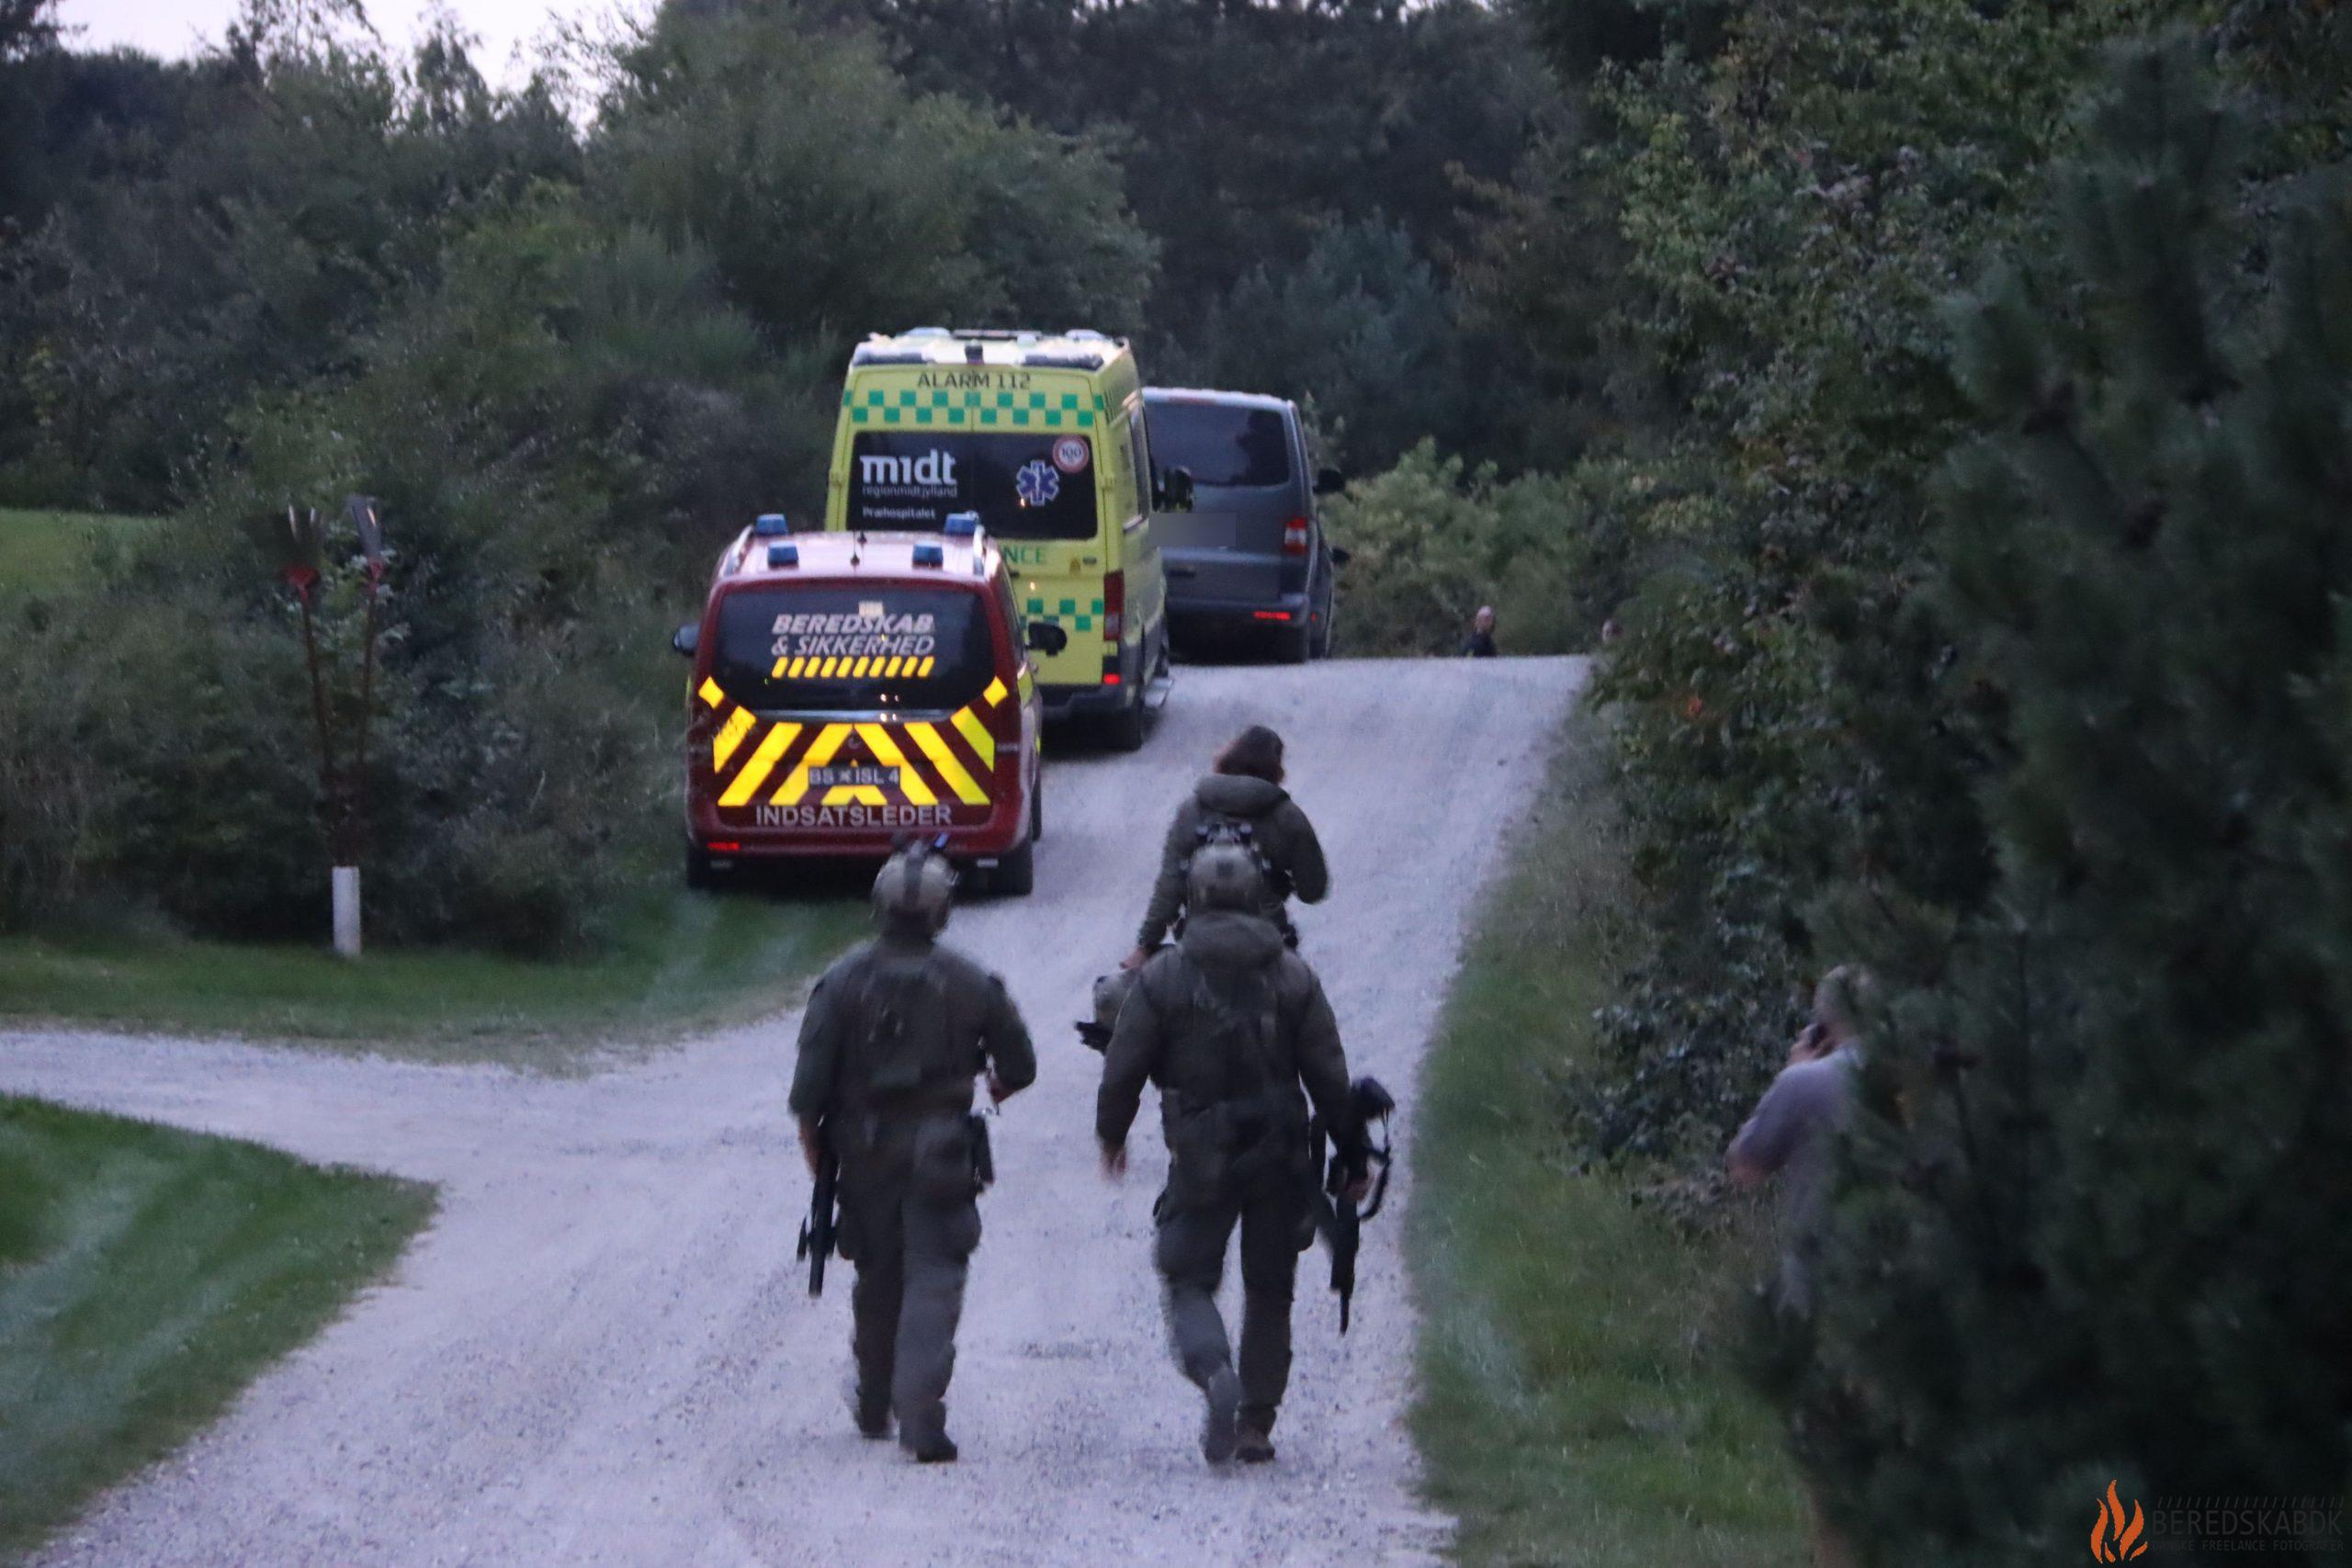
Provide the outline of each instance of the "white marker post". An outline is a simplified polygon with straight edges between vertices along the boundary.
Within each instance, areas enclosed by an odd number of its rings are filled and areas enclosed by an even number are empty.
[[[338,957],[356,961],[363,952],[359,860],[365,839],[369,733],[381,597],[388,566],[381,521],[370,498],[356,495],[346,498],[345,514],[357,543],[365,611],[355,758],[346,767],[339,757],[328,683],[321,652],[316,604],[333,546],[317,511],[288,503],[282,524],[274,515],[254,519],[252,532],[278,560],[278,574],[298,601],[318,751],[319,788],[330,857],[333,946]]]
[[[362,953],[362,937],[359,867],[355,866],[335,866],[331,869],[334,949],[339,957],[356,960]]]

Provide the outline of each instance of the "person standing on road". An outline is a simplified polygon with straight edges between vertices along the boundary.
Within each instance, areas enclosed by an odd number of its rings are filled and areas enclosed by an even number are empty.
[[[887,1438],[895,1412],[901,1446],[922,1462],[953,1461],[958,1450],[945,1432],[945,1406],[968,1260],[981,1235],[977,1199],[989,1177],[984,1124],[974,1112],[974,1077],[985,1072],[990,1098],[999,1103],[1034,1082],[1036,1067],[1031,1039],[1001,979],[935,940],[948,919],[955,878],[945,859],[916,845],[891,856],[873,885],[879,937],[834,964],[820,981],[805,1011],[789,1101],[812,1175],[828,1146],[839,1162],[838,1250],[854,1265],[852,1410],[862,1436]]]
[[[1285,907],[1291,893],[1311,905],[1329,894],[1329,872],[1312,822],[1283,789],[1283,741],[1272,728],[1252,724],[1227,743],[1206,775],[1177,810],[1164,841],[1162,863],[1133,951],[1121,963],[1125,970],[1139,969],[1160,944],[1184,906],[1187,866],[1201,844],[1204,830],[1222,822],[1247,827],[1251,848],[1267,869],[1262,913],[1274,923],[1287,942],[1297,945]]]
[[[1178,1363],[1207,1402],[1201,1448],[1209,1462],[1272,1461],[1271,1435],[1291,1368],[1291,1307],[1297,1258],[1309,1225],[1317,1169],[1308,1136],[1307,1100],[1355,1163],[1346,1201],[1361,1201],[1369,1186],[1363,1135],[1350,1097],[1348,1067],[1333,1013],[1314,972],[1263,915],[1263,874],[1248,847],[1220,841],[1194,853],[1187,875],[1188,919],[1181,939],[1148,960],[1117,1017],[1098,1095],[1096,1128],[1104,1172],[1115,1180],[1126,1168],[1125,1141],[1147,1080],[1158,1086],[1170,1172],[1155,1208],[1155,1265],[1163,1278],[1165,1312]],[[1244,1298],[1238,1371],[1216,1301],[1229,1240],[1238,1224]]]
[[[1481,605],[1474,615],[1471,631],[1462,646],[1461,652],[1464,657],[1495,658],[1498,652],[1495,637],[1496,615],[1492,605]]]

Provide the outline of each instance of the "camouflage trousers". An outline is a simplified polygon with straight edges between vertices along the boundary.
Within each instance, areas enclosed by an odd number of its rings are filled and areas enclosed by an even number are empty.
[[[877,1427],[884,1411],[896,1413],[901,1442],[914,1446],[944,1435],[946,1394],[952,1378],[968,1261],[980,1238],[981,1222],[967,1164],[960,1183],[918,1180],[913,1169],[843,1171],[842,1251],[857,1269],[852,1295],[857,1406],[861,1423]]]
[[[1203,1389],[1221,1371],[1234,1365],[1227,1332],[1216,1302],[1230,1239],[1238,1224],[1244,1293],[1238,1367],[1244,1423],[1270,1433],[1286,1388],[1291,1363],[1291,1314],[1301,1235],[1306,1222],[1306,1191],[1296,1181],[1277,1180],[1239,1195],[1216,1197],[1177,1207],[1163,1203],[1155,1241],[1155,1264],[1164,1281],[1163,1304],[1172,1351],[1185,1377]]]

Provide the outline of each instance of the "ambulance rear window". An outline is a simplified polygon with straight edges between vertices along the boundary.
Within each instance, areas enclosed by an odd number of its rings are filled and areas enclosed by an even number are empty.
[[[730,698],[755,711],[890,712],[956,709],[978,696],[995,674],[995,648],[986,601],[979,592],[940,587],[817,582],[738,590],[722,600],[712,675]]]
[[[988,532],[1000,537],[1034,540],[1090,540],[1097,536],[1092,437],[1071,430],[1027,432],[911,431],[859,433],[854,437],[846,515],[851,529],[924,531],[940,529],[952,513],[976,511]]]
[[[1291,479],[1291,449],[1284,416],[1275,410],[1216,403],[1156,400],[1148,405],[1148,421],[1152,457],[1162,474],[1178,466],[1189,470],[1196,485],[1221,487],[1272,487]]]

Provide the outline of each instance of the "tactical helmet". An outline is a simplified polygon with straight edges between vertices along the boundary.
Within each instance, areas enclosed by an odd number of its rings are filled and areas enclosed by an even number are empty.
[[[874,882],[873,897],[877,920],[886,926],[910,925],[934,934],[945,925],[950,911],[956,877],[948,860],[920,842],[899,850],[886,863]]]
[[[1187,876],[1187,905],[1194,912],[1216,909],[1258,911],[1264,900],[1264,874],[1255,853],[1244,843],[1215,840],[1201,847],[1192,857]]]

